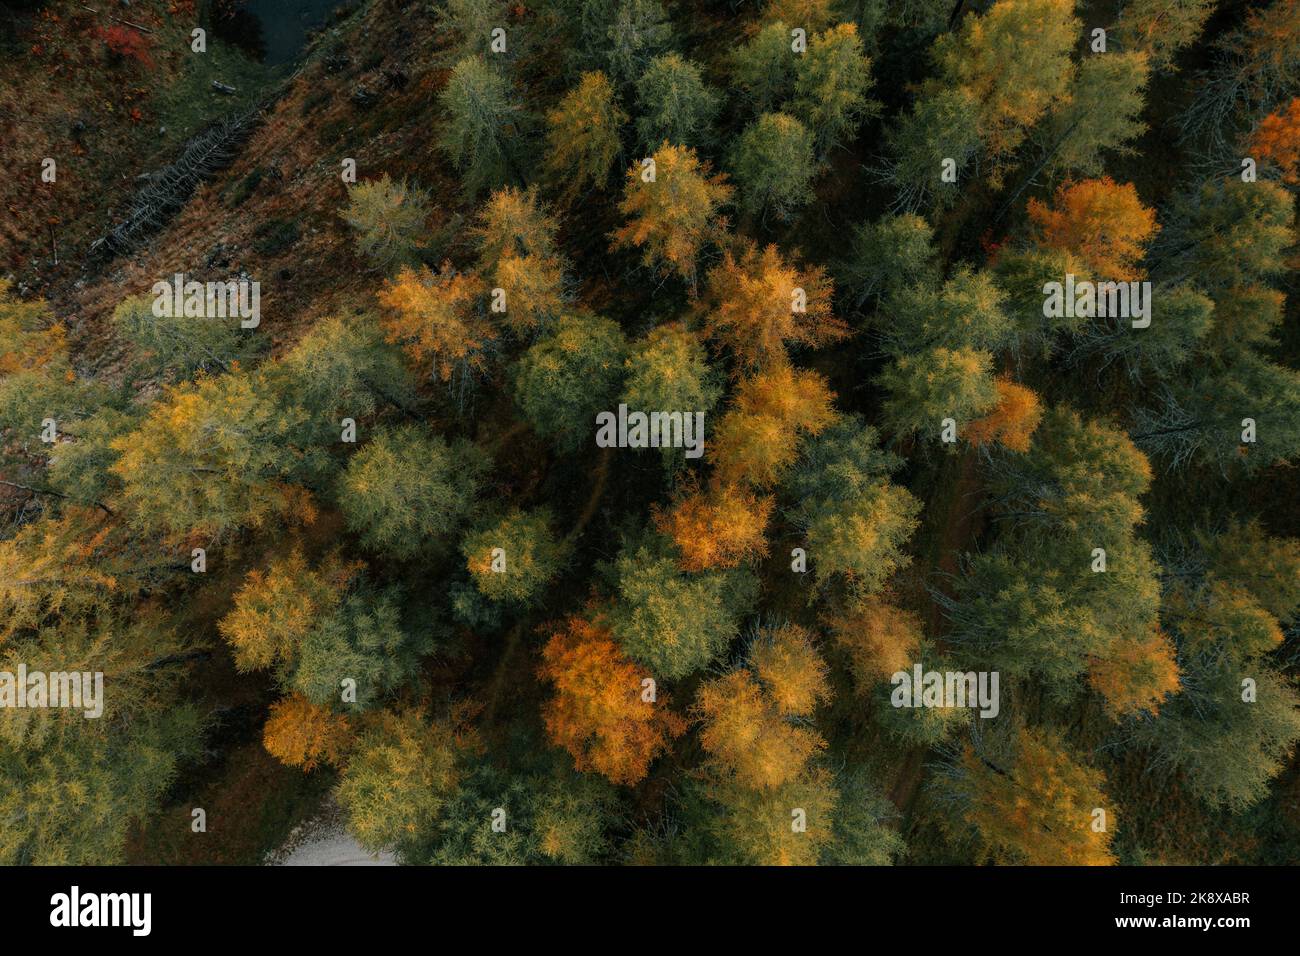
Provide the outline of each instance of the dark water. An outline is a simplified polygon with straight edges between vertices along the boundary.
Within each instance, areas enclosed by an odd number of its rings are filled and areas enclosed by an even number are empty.
[[[273,66],[289,62],[297,58],[305,48],[309,32],[322,26],[336,7],[343,5],[343,0],[215,0],[213,11],[214,25],[219,36],[239,46],[266,64]]]

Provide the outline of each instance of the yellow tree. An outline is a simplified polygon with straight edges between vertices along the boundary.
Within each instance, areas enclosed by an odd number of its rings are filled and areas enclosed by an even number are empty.
[[[1088,676],[1090,686],[1101,695],[1109,712],[1117,717],[1145,710],[1155,714],[1167,695],[1178,692],[1180,685],[1180,674],[1173,644],[1156,624],[1143,635],[1123,631],[1109,647],[1105,656],[1089,660]]]
[[[300,550],[294,549],[286,557],[273,560],[266,569],[251,569],[235,597],[234,606],[218,624],[219,631],[232,646],[237,667],[242,671],[256,670],[296,659],[299,647],[318,622],[338,605],[349,582],[361,567],[358,563],[346,563],[332,555],[317,567],[310,566]]]
[[[898,607],[881,595],[852,602],[844,611],[828,615],[825,622],[837,644],[848,654],[856,689],[862,695],[872,693],[879,684],[898,671],[907,669],[918,658],[923,631],[921,618],[911,611]]]
[[[561,99],[558,105],[546,113],[547,141],[545,164],[547,173],[561,188],[565,200],[571,200],[584,188],[604,189],[620,150],[619,130],[628,122],[628,115],[617,105],[612,84],[602,71],[584,73],[578,85]]]
[[[300,694],[294,694],[272,704],[268,719],[263,730],[263,742],[267,751],[283,763],[309,771],[322,763],[338,767],[354,736],[347,717],[315,705]]]
[[[701,685],[692,714],[701,724],[700,741],[720,779],[729,779],[749,789],[773,789],[796,779],[813,757],[826,747],[825,740],[813,729],[793,724],[784,718],[771,698],[748,670],[739,669]]]
[[[828,668],[816,649],[812,635],[803,627],[789,623],[782,626],[763,628],[750,648],[749,659],[751,667],[778,712],[785,717],[810,715],[818,705],[830,699]]]
[[[108,603],[122,591],[119,582],[110,569],[114,554],[113,527],[107,516],[96,510],[70,507],[58,518],[47,517],[21,526],[13,537],[0,541],[0,646],[15,633],[34,629],[51,617],[74,617]]]
[[[635,164],[628,170],[624,196],[618,208],[629,221],[611,235],[612,249],[635,248],[641,251],[643,263],[648,267],[674,272],[694,284],[696,276],[696,259],[703,245],[720,237],[727,223],[718,214],[719,208],[730,200],[733,191],[722,174],[712,175],[708,162],[701,162],[692,148],[665,143],[646,162]]]
[[[684,721],[668,709],[666,694],[649,692],[645,680],[654,678],[623,655],[602,619],[590,620],[575,615],[555,628],[543,650],[539,676],[554,685],[555,694],[543,706],[543,719],[551,742],[569,751],[579,771],[595,770],[617,784],[634,785],[647,775],[650,762],[668,747],[669,740],[685,730]]]
[[[836,838],[835,819],[840,797],[830,772],[825,767],[814,766],[777,788],[752,789],[730,780],[710,780],[705,790],[722,811],[711,827],[720,843],[727,848],[726,862],[742,865],[773,866],[810,866],[818,863],[823,850]],[[792,808],[802,810],[803,830],[792,827]]]
[[[974,828],[981,856],[996,863],[1019,865],[1112,865],[1115,861],[1110,849],[1115,820],[1102,788],[1102,772],[1075,762],[1059,739],[1047,731],[1022,729],[1015,744],[1013,765],[1001,767],[976,752],[973,746],[967,745],[959,761],[955,788],[962,799],[961,826]],[[1105,812],[1105,827],[1095,826],[1097,809]]]
[[[506,188],[494,192],[479,214],[474,234],[479,244],[478,272],[492,289],[492,313],[502,315],[502,321],[516,332],[527,333],[560,310],[563,278],[563,263],[555,241],[558,224],[541,206],[535,189]]]
[[[197,381],[168,391],[163,399],[154,404],[138,428],[109,442],[119,457],[109,470],[123,482],[120,500],[132,523],[148,532],[162,531],[173,536],[218,535],[236,528],[261,526],[274,519],[306,524],[316,517],[307,491],[289,481],[302,473],[308,452],[300,444],[306,412],[290,402],[292,396],[277,393],[269,376],[235,369],[226,374],[200,377]]]
[[[708,272],[708,295],[703,305],[703,325],[708,335],[731,350],[743,367],[757,367],[785,357],[785,344],[817,347],[848,336],[848,326],[831,313],[832,284],[821,267],[797,268],[783,259],[775,245],[769,245],[760,252],[753,243],[744,242],[738,255],[727,249],[720,263]]]
[[[480,277],[454,271],[447,262],[440,273],[433,273],[425,267],[415,270],[404,268],[379,292],[379,300],[388,310],[382,320],[387,341],[399,344],[418,367],[432,371],[441,381],[448,382],[457,372],[481,373],[486,368],[486,352],[496,339],[496,331],[482,314],[482,298],[487,288]]]
[[[1142,204],[1132,184],[1119,185],[1108,177],[1064,184],[1057,189],[1051,208],[1033,198],[1028,203],[1028,215],[1038,228],[1038,238],[1041,245],[1078,255],[1100,281],[1129,281],[1141,278],[1143,273],[1140,263],[1147,244],[1158,232],[1154,210]]]
[[[1042,418],[1043,412],[1041,404],[1034,391],[1013,381],[1008,377],[1001,377],[995,381],[999,402],[990,413],[967,424],[963,434],[967,441],[977,447],[995,442],[1012,451],[1024,453],[1029,449],[1032,436]]]
[[[758,488],[771,486],[798,457],[798,440],[803,436],[818,434],[834,421],[833,396],[824,378],[815,372],[796,369],[787,364],[779,364],[762,371],[741,382],[732,405],[724,415],[717,429],[715,457],[717,461],[715,476],[724,484],[748,484]]]
[[[8,377],[23,372],[41,369],[61,359],[66,360],[66,331],[60,322],[48,323],[46,318],[48,310],[43,302],[25,302],[10,292],[10,279],[0,279],[0,376]]]
[[[658,529],[673,539],[681,555],[679,564],[685,571],[701,571],[713,568],[729,568],[767,556],[767,544],[764,533],[774,505],[773,496],[761,496],[737,485],[716,485],[705,492],[695,489],[688,490],[668,511],[655,510],[655,522]]]
[[[994,157],[1006,156],[1022,142],[1027,132],[1055,103],[1067,94],[1074,72],[1069,55],[1079,36],[1079,21],[1073,16],[1074,0],[998,0],[982,15],[972,14],[964,18],[958,31],[942,34],[934,45],[934,56],[941,76],[931,84],[938,89],[954,89],[965,94],[974,104],[979,133],[987,151]]]
[[[768,0],[763,12],[764,23],[780,22],[789,26],[802,28],[810,35],[825,29],[835,20],[831,0]]]

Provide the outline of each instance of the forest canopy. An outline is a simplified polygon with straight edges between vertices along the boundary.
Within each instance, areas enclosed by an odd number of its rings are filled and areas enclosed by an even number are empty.
[[[1300,355],[1295,198],[1300,187],[1300,2],[1296,0],[761,0],[364,1],[326,20],[288,67],[215,27],[205,52],[191,48],[195,3],[137,0],[110,19],[71,1],[49,0],[15,12],[0,114],[17,104],[25,80],[59,69],[52,99],[0,124],[17,148],[0,261],[0,864],[262,863],[300,822],[330,816],[364,852],[405,864],[1110,865],[1300,863]]]

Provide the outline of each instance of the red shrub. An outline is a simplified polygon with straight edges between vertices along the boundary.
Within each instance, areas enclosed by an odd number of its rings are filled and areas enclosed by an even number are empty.
[[[137,31],[124,26],[114,26],[98,31],[110,53],[117,57],[134,60],[148,67],[152,67],[154,63],[149,53],[150,43],[144,35]]]

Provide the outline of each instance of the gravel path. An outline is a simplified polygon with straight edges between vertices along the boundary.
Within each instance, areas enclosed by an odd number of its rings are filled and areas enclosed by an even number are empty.
[[[266,865],[281,866],[396,866],[395,857],[389,851],[373,855],[364,850],[346,830],[342,823],[342,815],[332,801],[327,801],[322,813],[296,828],[281,847],[268,856]]]

